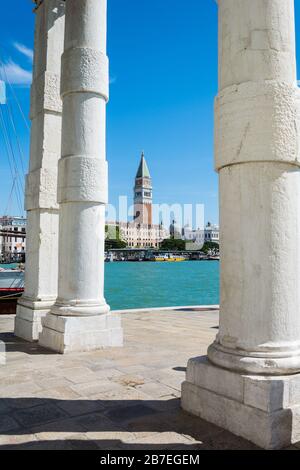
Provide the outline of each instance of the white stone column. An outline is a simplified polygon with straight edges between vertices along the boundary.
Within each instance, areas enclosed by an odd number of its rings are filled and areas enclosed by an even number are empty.
[[[208,349],[208,358],[197,358],[189,360],[186,381],[183,385],[182,406],[186,410],[248,439],[265,448],[280,448],[300,439],[300,300],[300,184],[299,93],[296,80],[294,0],[219,0],[219,91],[215,106],[216,123],[215,144],[215,162],[220,184],[221,272],[220,328],[215,341]]]
[[[33,79],[31,91],[31,140],[29,172],[26,181],[25,207],[27,211],[27,229],[25,291],[18,303],[15,324],[15,334],[29,341],[37,340],[41,327],[41,318],[49,311],[57,296],[58,262],[57,250],[58,246],[58,215],[57,192],[57,166],[61,151],[61,114],[62,108],[60,94],[60,81],[61,55],[63,51],[64,27],[64,15],[65,3],[61,0],[48,0],[43,2],[36,8],[36,16]]]
[[[60,206],[59,251],[59,274],[58,297],[53,308],[43,321],[43,330],[40,336],[40,344],[61,353],[97,349],[102,347],[122,345],[122,331],[119,317],[111,314],[104,298],[104,248],[105,206],[107,200],[106,123],[106,104],[108,100],[108,59],[106,55],[106,0],[66,0],[65,47],[62,59],[62,71],[61,94],[63,102],[62,157],[59,163],[59,186],[58,195]]]

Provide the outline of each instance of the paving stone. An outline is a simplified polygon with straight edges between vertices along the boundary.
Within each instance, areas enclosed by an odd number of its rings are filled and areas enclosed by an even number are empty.
[[[149,382],[139,386],[137,388],[143,392],[151,397],[159,399],[165,396],[175,395],[175,394],[178,395],[178,393],[176,394],[176,390],[172,387],[168,387],[168,386],[159,382]]]
[[[81,424],[77,417],[62,417],[56,421],[48,422],[33,426],[30,427],[30,432],[36,436],[40,440],[50,440],[57,439],[58,435],[61,439],[65,436],[73,436],[78,437],[78,435],[84,435],[85,429]]]
[[[8,404],[5,400],[1,399],[0,400],[0,415],[4,413],[9,413],[7,412],[11,409],[10,408]]]
[[[88,398],[93,399],[97,399],[103,401],[103,405],[107,408],[114,407],[116,406],[116,402],[125,402],[142,401],[146,401],[150,399],[150,397],[139,390],[135,388],[126,387],[118,387],[118,388],[99,393],[95,395],[92,395]]]
[[[162,398],[156,400],[152,400],[150,406],[156,410],[161,412],[163,413],[178,410],[180,410],[180,398],[174,397],[174,395],[167,395],[169,396],[164,396],[162,400]]]
[[[102,393],[109,392],[115,389],[120,390],[124,389],[120,385],[108,380],[97,380],[97,381],[85,383],[78,384],[71,386],[72,390],[76,392],[79,396],[88,396]]]
[[[47,399],[67,399],[72,400],[78,398],[80,398],[80,394],[75,391],[70,387],[63,386],[65,387],[59,387],[46,390],[39,391],[33,394],[34,396]]]
[[[296,444],[295,442],[293,446],[299,450],[300,450],[300,442],[296,442]]]
[[[217,312],[176,311],[150,312],[126,313],[122,317],[125,334],[125,346],[119,349],[114,348],[62,356],[47,351],[24,341],[15,340],[12,334],[6,335],[7,347],[7,364],[0,368],[0,430],[1,449],[72,449],[133,450],[137,449],[152,450],[162,449],[187,450],[224,449],[244,449],[253,448],[252,444],[200,419],[183,412],[180,407],[180,385],[185,376],[185,370],[188,359],[205,353],[208,345],[216,337]],[[13,330],[13,316],[0,316],[0,331],[9,332]],[[300,448],[299,442],[293,448]]]
[[[121,448],[125,449],[129,449],[133,446],[140,445],[140,446],[145,445],[145,447],[152,444],[159,445],[166,445],[167,447],[180,444],[184,444],[188,446],[194,445],[195,443],[186,437],[175,432],[163,432],[161,433],[149,433],[141,437],[136,437],[133,439],[126,440],[122,445],[121,443]]]
[[[0,450],[2,450],[4,446],[15,446],[21,444],[27,444],[33,442],[37,440],[36,438],[37,437],[32,434],[24,434],[16,435],[9,434],[5,435],[0,435]]]
[[[20,427],[19,425],[11,416],[7,415],[1,415],[0,422],[0,433],[4,433],[18,428]]]
[[[77,419],[77,423],[85,429],[89,433],[107,433],[109,434],[113,432],[120,433],[126,432],[125,428],[121,427],[123,426],[109,419],[102,413],[97,413],[91,413],[87,415],[82,416]]]
[[[113,377],[113,381],[120,384],[121,385],[128,387],[134,388],[138,386],[143,385],[145,382],[144,378],[142,376],[134,375],[127,375],[123,374],[114,378]]]
[[[40,390],[40,388],[37,383],[28,382],[26,383],[16,384],[0,387],[0,397],[6,398],[9,397],[20,397],[28,395],[26,394],[31,394]]]
[[[0,448],[3,450],[98,450],[97,445],[93,442],[87,440],[77,439],[64,439],[66,440],[61,440],[39,441],[37,440],[26,443],[14,445],[7,445]]]
[[[14,412],[13,415],[17,422],[19,422],[22,426],[27,427],[33,426],[40,423],[44,423],[57,420],[66,416],[67,414],[53,404],[43,404],[30,408],[22,409]]]
[[[46,404],[46,399],[44,398],[38,398],[34,396],[28,396],[25,398],[20,397],[18,398],[10,398],[4,399],[4,401],[10,409],[21,409],[33,407],[39,405]]]
[[[259,450],[259,448],[250,442],[236,436],[227,431],[223,431],[217,434],[210,438],[208,438],[208,444],[210,444],[213,449],[218,450],[228,450],[232,449],[239,450]]]
[[[105,411],[105,415],[113,421],[120,423],[127,423],[141,417],[143,417],[157,413],[154,409],[148,406],[141,403],[142,404],[137,404],[129,406],[121,406],[115,407],[107,411]]]
[[[45,379],[39,381],[39,385],[42,390],[56,389],[58,384],[58,380],[57,377],[54,377]],[[59,388],[66,387],[68,387],[73,384],[72,383],[71,381],[64,378],[59,378]]]
[[[92,412],[96,412],[104,409],[104,405],[102,401],[98,400],[93,400],[86,398],[87,399],[71,400],[61,400],[57,402],[57,406],[66,412],[70,416],[79,416],[84,414],[88,414]]]
[[[122,375],[122,372],[117,369],[114,369],[107,368],[103,369],[97,370],[94,372],[97,377],[97,381],[99,379],[103,379],[110,380]]]
[[[91,370],[85,367],[72,367],[74,368],[61,369],[60,372],[61,375],[66,378],[73,383],[77,384],[91,382],[96,381],[97,377]]]

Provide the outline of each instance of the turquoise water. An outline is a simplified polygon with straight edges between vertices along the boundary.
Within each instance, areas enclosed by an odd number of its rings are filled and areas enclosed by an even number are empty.
[[[158,262],[123,262],[105,263],[105,297],[112,310],[122,309],[195,305],[206,305],[219,304],[219,261],[191,261],[174,263]],[[16,264],[4,265],[0,267],[12,268],[17,266]]]
[[[13,269],[17,267],[19,265],[16,263],[12,263],[8,264],[0,264],[0,268],[7,269]]]
[[[105,297],[112,309],[121,309],[193,305],[208,305],[219,304],[219,261],[191,261],[174,263],[158,262],[117,262],[105,264]]]

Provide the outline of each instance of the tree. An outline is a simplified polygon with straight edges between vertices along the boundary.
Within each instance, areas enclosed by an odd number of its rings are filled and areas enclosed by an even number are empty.
[[[105,251],[107,251],[115,249],[123,249],[127,247],[127,245],[125,241],[115,239],[111,240],[106,239],[105,242]]]
[[[105,251],[111,250],[114,249],[120,249],[125,248],[127,247],[127,243],[121,239],[120,229],[118,225],[110,226],[106,225],[105,228]]]
[[[201,252],[208,254],[206,253],[210,252],[219,252],[219,244],[214,242],[208,241],[206,241],[201,249]]]
[[[160,249],[170,251],[184,251],[185,249],[185,241],[180,239],[172,238],[168,239],[165,239],[161,242]]]

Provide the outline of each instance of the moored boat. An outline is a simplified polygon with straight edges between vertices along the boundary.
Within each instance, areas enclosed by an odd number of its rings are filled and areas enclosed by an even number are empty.
[[[20,269],[0,269],[0,314],[16,313],[15,312],[17,298],[21,296],[24,290],[24,271]]]
[[[186,258],[183,256],[170,254],[168,253],[169,254],[158,255],[154,256],[151,260],[151,261],[160,262],[177,262],[186,261]]]

